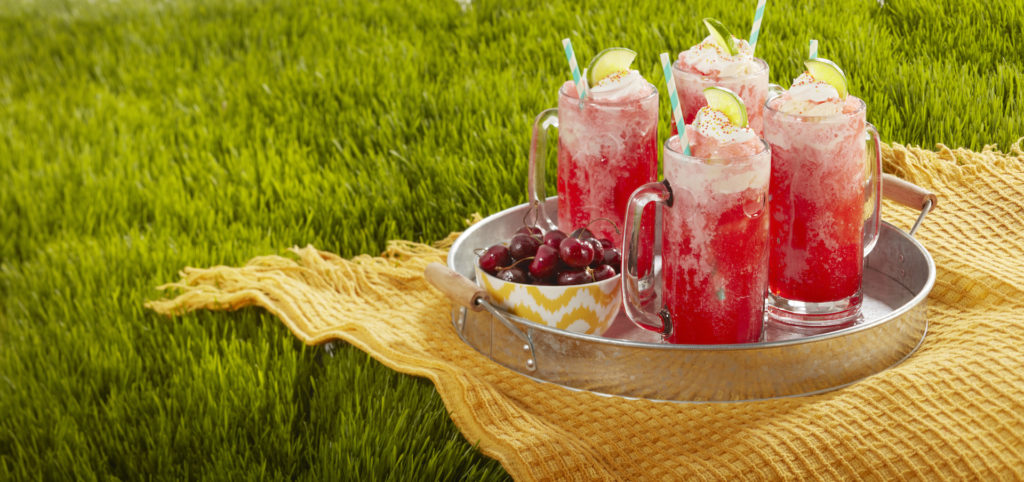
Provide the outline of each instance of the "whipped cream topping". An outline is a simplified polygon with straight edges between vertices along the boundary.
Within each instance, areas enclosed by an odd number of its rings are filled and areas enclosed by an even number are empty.
[[[628,70],[614,73],[603,79],[596,85],[590,87],[589,91],[590,95],[594,100],[607,101],[618,101],[644,97],[652,93],[646,81],[638,71],[634,70]]]
[[[721,144],[731,144],[747,142],[758,137],[750,127],[740,127],[733,124],[727,116],[723,112],[711,109],[709,106],[704,106],[697,113],[692,124],[686,130],[695,130],[703,136],[714,139]]]
[[[698,44],[679,54],[679,60],[684,70],[689,70],[703,75],[719,77],[730,77],[747,75],[759,69],[759,65],[754,61],[753,50],[746,40],[731,37],[737,50],[737,55],[730,55],[728,51],[719,46],[710,35]]]
[[[790,114],[813,116],[830,116],[842,112],[844,103],[836,89],[832,85],[814,79],[807,71],[795,79],[791,87],[787,92],[778,110]]]

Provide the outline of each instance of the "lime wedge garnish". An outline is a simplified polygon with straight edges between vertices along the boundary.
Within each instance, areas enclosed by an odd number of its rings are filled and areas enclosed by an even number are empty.
[[[732,36],[730,33],[721,22],[713,18],[704,18],[703,21],[714,40],[732,56],[737,54],[738,52],[732,40]]]
[[[745,106],[742,100],[732,91],[725,88],[715,86],[706,88],[702,91],[711,109],[723,112],[729,119],[732,124],[741,127],[747,127],[748,123],[748,118]]]
[[[845,74],[838,65],[828,59],[820,58],[810,59],[804,61],[810,75],[816,80],[827,83],[836,89],[841,99],[845,99],[848,94],[847,83]]]
[[[600,81],[614,73],[628,71],[637,54],[632,50],[624,48],[610,48],[602,51],[595,56],[588,65],[587,81],[591,87],[596,86]]]

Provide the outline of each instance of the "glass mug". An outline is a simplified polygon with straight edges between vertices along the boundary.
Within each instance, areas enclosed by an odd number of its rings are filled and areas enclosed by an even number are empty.
[[[728,344],[758,342],[763,335],[765,291],[767,283],[768,221],[766,202],[769,187],[771,154],[770,146],[760,139],[761,150],[755,154],[725,159],[702,159],[682,154],[676,135],[666,141],[664,152],[664,181],[645,184],[632,194],[628,208],[623,250],[622,285],[624,310],[632,321],[642,328],[661,333],[665,342],[677,344]],[[644,279],[637,267],[638,252],[637,231],[645,223],[637,214],[652,201],[662,205],[662,243],[661,251],[662,309],[656,312],[647,310],[646,300],[651,298],[645,291],[653,288],[654,282]]]
[[[705,88],[716,86],[724,87],[736,93],[743,101],[749,116],[749,125],[759,137],[763,137],[763,115],[762,110],[769,93],[769,66],[763,59],[753,58],[757,68],[747,74],[721,77],[703,75],[680,68],[681,62],[676,60],[672,67],[683,118],[688,125],[692,122],[698,110],[708,104],[703,92]],[[677,134],[673,128],[672,135]]]
[[[537,218],[536,223],[544,230],[559,228],[568,235],[575,228],[586,227],[597,237],[611,240],[616,247],[621,247],[621,231],[629,196],[640,185],[657,180],[657,156],[658,90],[648,82],[649,93],[638,99],[634,98],[621,101],[602,101],[588,97],[581,103],[571,82],[566,82],[559,91],[558,108],[542,111],[535,120],[530,154],[528,186],[529,199]],[[557,226],[543,209],[546,196],[545,174],[547,147],[547,129],[551,127],[558,127],[557,175],[558,221]],[[653,243],[653,231],[646,237]]]
[[[876,244],[881,222],[881,152],[878,132],[866,119],[867,105],[856,97],[842,113],[826,116],[808,116],[784,113],[778,109],[774,97],[765,104],[765,137],[772,149],[771,193],[769,202],[771,247],[769,258],[769,287],[765,307],[770,317],[786,323],[805,326],[824,326],[849,322],[858,319],[863,298],[862,287],[864,259]],[[782,90],[773,85],[773,93]]]

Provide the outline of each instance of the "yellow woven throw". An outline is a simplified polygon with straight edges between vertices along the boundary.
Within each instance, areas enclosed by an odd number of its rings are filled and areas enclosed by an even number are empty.
[[[257,304],[275,314],[304,342],[315,345],[335,338],[351,343],[394,370],[431,379],[463,435],[520,480],[605,479],[779,479],[802,478],[891,480],[898,479],[1024,479],[1024,153],[1019,140],[1007,154],[988,148],[980,152],[940,147],[937,152],[898,145],[884,147],[886,170],[940,195],[940,208],[928,217],[917,236],[934,257],[939,274],[928,302],[929,332],[922,347],[905,363],[845,388],[821,395],[751,403],[681,404],[634,401],[577,392],[527,379],[488,360],[457,338],[449,319],[450,302],[423,280],[424,266],[445,257],[446,243],[430,246],[401,241],[391,242],[381,257],[359,256],[350,261],[310,247],[293,250],[298,260],[274,256],[256,258],[243,267],[185,268],[181,281],[162,287],[176,290],[177,298],[148,303],[154,311],[170,314],[199,309],[236,309]],[[905,230],[917,213],[887,202],[884,217]]]

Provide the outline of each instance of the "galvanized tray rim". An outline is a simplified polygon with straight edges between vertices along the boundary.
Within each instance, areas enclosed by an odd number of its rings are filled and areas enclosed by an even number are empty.
[[[555,334],[564,337],[617,346],[658,350],[732,351],[776,348],[816,342],[844,336],[871,329],[897,318],[908,312],[928,297],[934,285],[936,272],[934,262],[928,251],[916,239],[897,227],[883,220],[882,224],[886,225],[915,246],[925,258],[929,275],[923,288],[913,298],[884,316],[838,330],[791,339],[763,342],[709,345],[653,343],[577,333],[543,325],[511,314],[506,314],[507,318],[531,329]],[[487,217],[466,229],[454,242],[446,259],[448,266],[457,271],[454,257],[463,242],[477,229],[487,224],[489,220],[503,216],[512,211],[523,208],[526,204],[520,204],[495,213]],[[916,351],[916,347],[907,354],[907,358]],[[923,335],[918,346],[925,340]],[[547,202],[557,198],[549,197]]]

